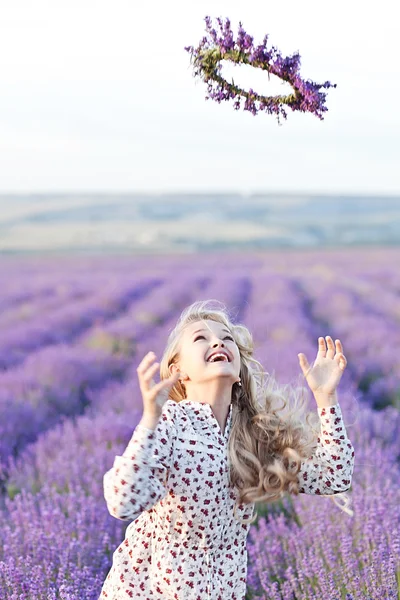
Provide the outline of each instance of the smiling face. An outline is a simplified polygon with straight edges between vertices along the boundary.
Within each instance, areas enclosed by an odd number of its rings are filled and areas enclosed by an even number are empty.
[[[180,346],[178,365],[187,390],[193,385],[218,380],[225,386],[231,386],[239,380],[240,366],[240,355],[238,347],[232,335],[223,323],[207,319],[202,321],[193,322],[186,326],[182,334]],[[217,352],[221,353],[225,356],[211,357]],[[171,365],[171,373],[175,369]]]

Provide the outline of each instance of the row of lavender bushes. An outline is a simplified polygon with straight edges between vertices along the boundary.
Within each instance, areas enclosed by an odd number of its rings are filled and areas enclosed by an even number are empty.
[[[43,414],[31,444],[22,442],[17,449],[4,447],[2,537],[0,545],[0,598],[97,599],[112,559],[112,553],[124,536],[126,524],[109,516],[104,503],[101,477],[125,447],[142,413],[135,368],[149,348],[161,356],[167,336],[183,306],[198,298],[217,298],[236,308],[237,317],[251,327],[256,345],[256,356],[282,383],[298,376],[297,354],[301,351],[313,359],[318,335],[338,335],[344,344],[350,367],[341,381],[340,400],[348,432],[357,453],[352,489],[355,517],[344,514],[326,498],[299,497],[294,500],[289,497],[279,511],[269,507],[249,532],[248,598],[312,599],[398,598],[400,566],[398,492],[399,462],[399,410],[389,405],[377,412],[367,390],[357,387],[365,374],[362,367],[366,350],[359,339],[366,335],[365,327],[359,330],[364,310],[368,324],[375,304],[357,303],[357,319],[352,321],[337,301],[335,280],[341,282],[341,294],[362,296],[362,289],[372,287],[390,258],[383,256],[381,264],[363,264],[346,256],[346,281],[341,276],[344,257],[323,257],[317,271],[314,257],[291,255],[290,268],[278,256],[271,258],[248,255],[242,258],[216,260],[207,256],[193,266],[189,258],[159,259],[134,270],[127,260],[124,270],[119,262],[116,271],[139,286],[152,267],[151,276],[163,281],[140,300],[136,299],[100,323],[90,324],[76,335],[54,366],[53,394],[57,396],[62,381],[64,404],[68,406],[68,389],[74,406],[74,385],[79,378],[77,370],[62,380],[63,362],[69,348],[84,370],[103,370],[97,362],[93,368],[92,352],[102,351],[106,375],[86,388],[84,412],[71,410],[56,422]],[[377,331],[385,332],[385,343],[396,351],[396,313],[388,299],[374,323]],[[386,268],[386,297],[398,298],[399,280]],[[384,375],[386,353],[375,350],[375,360]],[[39,395],[37,409],[48,403],[45,394]],[[114,360],[119,361],[119,373],[113,372]],[[33,364],[29,355],[22,366]],[[164,275],[179,272],[176,278]],[[387,319],[394,326],[386,328]]]

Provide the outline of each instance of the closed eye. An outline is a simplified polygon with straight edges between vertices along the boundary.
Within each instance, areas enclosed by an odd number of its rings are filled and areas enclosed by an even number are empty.
[[[206,338],[202,335],[197,336],[194,340],[194,342],[201,338],[205,339]],[[225,339],[227,339],[227,338],[231,340],[231,341],[235,341],[234,340],[231,336],[225,336],[224,340]]]

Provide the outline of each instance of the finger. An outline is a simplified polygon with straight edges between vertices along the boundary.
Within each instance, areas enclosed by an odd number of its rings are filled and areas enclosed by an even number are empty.
[[[148,368],[144,374],[142,376],[142,381],[148,385],[154,375],[157,371],[159,367],[159,363],[157,362],[152,365],[152,366]]]
[[[339,353],[343,353],[343,347],[341,342],[338,338],[336,341],[335,339],[336,352]]]
[[[154,352],[150,351],[152,352],[147,353],[140,363],[137,368],[137,372],[143,373],[148,366],[154,360],[156,356]]]
[[[156,393],[157,394],[164,389],[173,387],[173,386],[176,382],[178,379],[179,375],[180,374],[176,373],[175,374],[170,377],[170,378],[162,380],[153,387],[152,391]]]
[[[326,356],[326,349],[325,340],[323,337],[319,337],[318,340],[318,347],[317,358],[324,357]]]
[[[156,356],[154,352],[150,351],[143,359],[137,368],[137,373],[142,374],[153,361],[155,360]]]
[[[333,341],[331,337],[330,336],[326,336],[326,340],[328,348],[327,355],[326,353],[327,358],[333,359],[335,354],[335,346]]]
[[[344,371],[347,365],[347,360],[344,354],[340,353],[335,355],[335,358],[338,364],[339,368],[343,371]]]
[[[309,370],[310,366],[305,355],[303,353],[299,353],[298,355],[300,366],[302,370],[304,376],[306,376]]]

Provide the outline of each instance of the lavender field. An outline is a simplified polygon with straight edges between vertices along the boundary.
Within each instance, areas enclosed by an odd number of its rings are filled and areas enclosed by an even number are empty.
[[[327,498],[302,495],[265,508],[249,534],[248,600],[400,600],[400,247],[309,251],[272,251],[256,253],[153,256],[3,257],[0,262],[0,600],[96,600],[112,561],[112,554],[123,538],[128,524],[109,515],[103,495],[103,475],[112,465],[115,455],[122,454],[142,413],[136,369],[144,354],[152,349],[160,359],[168,335],[183,308],[195,300],[215,298],[227,304],[237,320],[246,324],[253,333],[257,359],[283,384],[299,378],[298,352],[304,352],[310,361],[315,358],[317,336],[340,338],[349,364],[339,385],[339,397],[349,438],[355,447],[355,466],[351,488],[354,516],[347,515]]]

